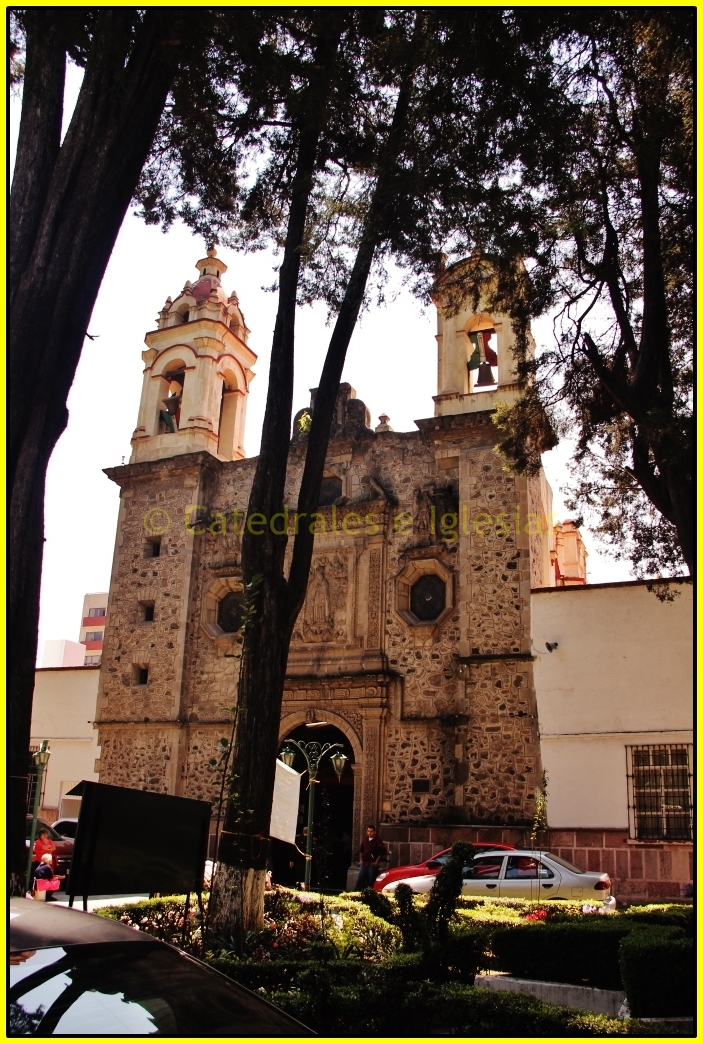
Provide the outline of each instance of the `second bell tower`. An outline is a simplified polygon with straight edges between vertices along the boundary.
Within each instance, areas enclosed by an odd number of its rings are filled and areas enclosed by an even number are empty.
[[[246,401],[256,356],[247,345],[249,333],[235,293],[227,296],[220,283],[227,267],[210,248],[206,257],[197,262],[198,278],[194,284],[189,279],[175,301],[169,297],[159,315],[157,328],[146,335],[147,350],[141,354],[145,364],[138,423],[133,435],[131,463],[205,450],[224,462],[245,457],[243,444]]]

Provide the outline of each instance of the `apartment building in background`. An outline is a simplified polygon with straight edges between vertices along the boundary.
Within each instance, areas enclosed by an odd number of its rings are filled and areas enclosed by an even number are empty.
[[[83,665],[88,666],[100,665],[102,652],[105,626],[107,599],[107,592],[85,594],[84,600],[79,638],[79,642],[85,646],[85,653]]]

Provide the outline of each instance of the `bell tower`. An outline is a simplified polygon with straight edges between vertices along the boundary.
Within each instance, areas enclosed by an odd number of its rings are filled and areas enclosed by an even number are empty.
[[[235,292],[228,297],[220,284],[227,267],[210,248],[206,257],[196,262],[198,277],[194,284],[189,279],[175,301],[169,297],[159,314],[157,328],[145,334],[147,350],[142,353],[145,366],[137,429],[133,433],[130,464],[204,450],[226,462],[245,457],[243,445],[246,402],[256,356],[247,345],[249,333]]]
[[[462,268],[468,264],[464,261],[450,267],[436,285],[434,299],[437,310],[438,374],[437,394],[434,398],[436,416],[492,411],[497,401],[515,402],[520,395],[515,356],[515,337],[509,316],[490,311],[485,293],[474,310],[469,296],[465,292],[458,295]],[[528,329],[528,353],[534,355],[534,341]]]

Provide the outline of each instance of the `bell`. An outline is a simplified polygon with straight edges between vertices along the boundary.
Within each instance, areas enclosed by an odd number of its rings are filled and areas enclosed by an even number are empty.
[[[488,362],[481,362],[478,367],[478,373],[473,387],[482,387],[495,385],[495,380],[493,376],[492,369]]]

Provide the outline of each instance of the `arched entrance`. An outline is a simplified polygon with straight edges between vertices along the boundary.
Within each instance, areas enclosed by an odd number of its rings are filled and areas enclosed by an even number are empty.
[[[340,729],[331,724],[311,726],[302,724],[287,732],[281,746],[290,738],[302,743],[339,744],[348,760],[342,778],[338,780],[328,755],[320,761],[315,792],[313,839],[312,886],[332,890],[346,889],[347,870],[352,860],[352,844],[354,788],[354,774],[351,767],[355,760],[352,744]],[[272,842],[273,880],[293,888],[303,881],[305,861],[300,852],[305,852],[307,840],[308,780],[304,756],[298,752],[293,768],[303,773],[296,840],[297,848],[276,839]]]

